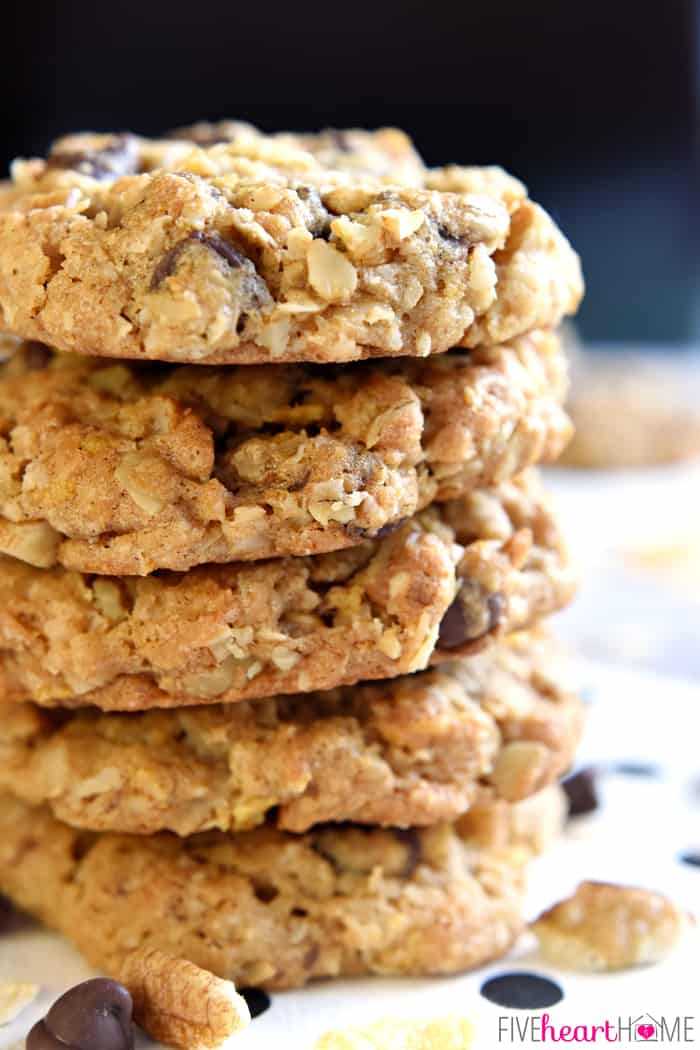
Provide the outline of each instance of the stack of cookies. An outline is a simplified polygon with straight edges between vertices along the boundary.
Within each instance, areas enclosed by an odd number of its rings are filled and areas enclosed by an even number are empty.
[[[447,974],[504,953],[519,932],[525,861],[557,831],[563,813],[555,783],[570,764],[580,731],[581,706],[567,688],[541,620],[570,601],[575,576],[534,466],[556,458],[569,437],[565,364],[554,327],[579,304],[582,288],[578,259],[561,233],[519,182],[495,168],[427,168],[398,130],[266,136],[245,124],[194,126],[157,142],[128,135],[77,135],[58,141],[44,160],[18,161],[0,193],[0,327],[6,333],[0,381],[0,890],[72,938],[93,964],[118,977],[134,951],[155,947],[244,984],[278,988],[343,974]]]

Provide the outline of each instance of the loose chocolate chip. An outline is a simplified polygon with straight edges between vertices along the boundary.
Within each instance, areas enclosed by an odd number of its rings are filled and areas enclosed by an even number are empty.
[[[136,174],[140,169],[140,161],[137,141],[133,136],[127,135],[114,136],[111,143],[99,149],[89,149],[72,151],[59,149],[51,151],[46,162],[48,168],[73,170],[99,180],[110,178],[115,179],[128,174]]]
[[[42,343],[35,341],[24,343],[22,350],[22,359],[25,366],[28,370],[35,371],[39,371],[45,369],[48,365],[52,357],[52,353],[50,349]]]
[[[246,259],[233,245],[223,239],[219,234],[200,231],[194,231],[177,243],[164,255],[155,268],[152,275],[150,286],[151,291],[156,290],[168,276],[172,276],[176,269],[180,258],[187,247],[194,243],[202,244],[217,254],[234,270],[242,267]]]
[[[411,877],[415,871],[421,860],[422,856],[421,840],[417,830],[413,828],[407,829],[394,829],[393,833],[398,840],[407,849],[407,859],[401,874],[403,878],[407,879]]]
[[[132,1022],[132,1000],[128,991],[118,982],[105,978],[96,978],[82,983],[72,988],[57,1000],[50,1009],[45,1018],[34,1026],[27,1037],[26,1050],[112,1050],[134,1050],[134,1034]]]
[[[256,1018],[269,1009],[271,1002],[269,995],[263,990],[255,988],[244,988],[238,990],[240,995],[244,998],[248,1006],[250,1012],[251,1018]]]
[[[466,619],[464,609],[458,595],[453,601],[444,615],[440,624],[438,638],[438,648],[447,650],[458,647],[464,643],[468,636]]]
[[[534,1010],[552,1006],[564,999],[564,993],[560,986],[548,978],[535,974],[524,972],[514,972],[497,976],[486,981],[480,989],[481,995],[489,1001],[504,1008]]]
[[[687,851],[679,855],[679,860],[683,863],[690,866],[700,867],[700,851]]]
[[[568,812],[570,817],[582,815],[595,811],[598,807],[598,801],[595,780],[595,774],[593,768],[587,768],[581,770],[564,780],[561,785],[566,795],[568,802]]]

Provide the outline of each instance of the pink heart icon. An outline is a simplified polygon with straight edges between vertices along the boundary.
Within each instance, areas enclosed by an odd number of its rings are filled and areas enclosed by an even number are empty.
[[[655,1033],[655,1026],[651,1024],[642,1024],[637,1027],[637,1034],[646,1040],[652,1037]]]

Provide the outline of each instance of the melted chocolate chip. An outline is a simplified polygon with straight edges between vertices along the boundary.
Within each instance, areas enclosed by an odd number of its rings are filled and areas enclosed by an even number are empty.
[[[348,135],[347,132],[336,129],[328,129],[327,133],[332,140],[335,147],[342,152],[353,152],[353,147]]]
[[[48,365],[52,357],[52,351],[42,343],[37,341],[32,341],[24,344],[22,351],[22,358],[24,365],[28,370],[35,371],[44,370]]]
[[[3,895],[0,895],[0,933],[9,926],[14,913],[14,909],[11,901]]]
[[[369,529],[355,524],[351,522],[345,525],[345,530],[348,536],[354,539],[360,540],[368,538],[380,539],[390,535],[399,529],[408,520],[405,516],[393,522],[388,523],[376,530]]]
[[[98,978],[81,983],[69,990],[54,1003],[44,1019],[34,1026],[27,1037],[26,1050],[134,1050],[134,1035],[132,1021],[132,1000],[127,990],[120,984],[107,978]]]
[[[216,232],[195,231],[175,244],[162,258],[155,268],[151,279],[150,290],[155,291],[167,277],[172,276],[176,269],[181,256],[188,246],[194,243],[200,243],[218,255],[233,269],[241,268],[246,260],[245,256],[230,243],[226,241]]]
[[[290,483],[287,487],[287,492],[294,492],[302,490],[307,484],[311,475],[311,470],[306,470],[296,482]]]
[[[438,648],[443,649],[450,649],[459,647],[465,642],[468,636],[468,627],[464,609],[458,595],[453,601],[444,615],[440,624],[438,638]]]
[[[137,174],[140,169],[140,161],[138,145],[134,137],[129,135],[114,136],[111,143],[98,149],[70,150],[56,149],[51,151],[46,162],[48,168],[73,170],[98,180],[105,179],[115,179],[128,174]]]
[[[441,239],[452,245],[469,247],[470,243],[468,237],[457,234],[444,224],[440,224],[437,228]]]
[[[700,867],[700,850],[696,851],[687,851],[680,854],[678,859],[684,864],[695,867]]]
[[[263,990],[255,988],[238,989],[240,995],[244,998],[248,1006],[250,1012],[251,1018],[256,1018],[269,1009],[271,1002],[269,995]]]
[[[481,995],[489,1001],[504,1008],[534,1010],[552,1006],[564,999],[564,993],[560,986],[551,979],[535,974],[524,972],[514,972],[497,976],[486,981],[480,989]]]
[[[407,829],[394,829],[393,833],[397,839],[407,849],[407,859],[401,874],[403,878],[408,879],[412,876],[422,859],[422,854],[421,841],[417,829],[413,828]]]
[[[585,768],[564,780],[561,785],[567,797],[570,817],[584,815],[594,811],[598,808],[598,802],[595,779],[595,771],[591,768]]]

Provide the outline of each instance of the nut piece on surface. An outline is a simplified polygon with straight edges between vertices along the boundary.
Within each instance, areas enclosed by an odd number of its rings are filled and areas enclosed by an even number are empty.
[[[681,936],[692,923],[692,918],[662,894],[645,889],[590,881],[581,883],[573,895],[544,912],[532,925],[543,955],[553,963],[571,970],[586,971],[604,971],[622,969],[659,962],[676,946]]]
[[[28,983],[1,983],[0,988],[0,1025],[8,1024],[16,1018],[24,1008],[34,1001],[39,991],[39,985]]]
[[[223,1050],[231,1044],[231,1037],[251,1022],[247,1002],[237,993],[233,983],[222,979],[184,959],[172,956],[154,949],[140,949],[126,956],[119,976],[133,997],[135,1021],[154,1039],[184,1050]]]
[[[315,1050],[469,1050],[476,1046],[474,1026],[465,1018],[451,1017],[434,1021],[420,1021],[393,1019],[380,1021],[361,1028],[354,1028],[328,1032],[316,1043]]]

